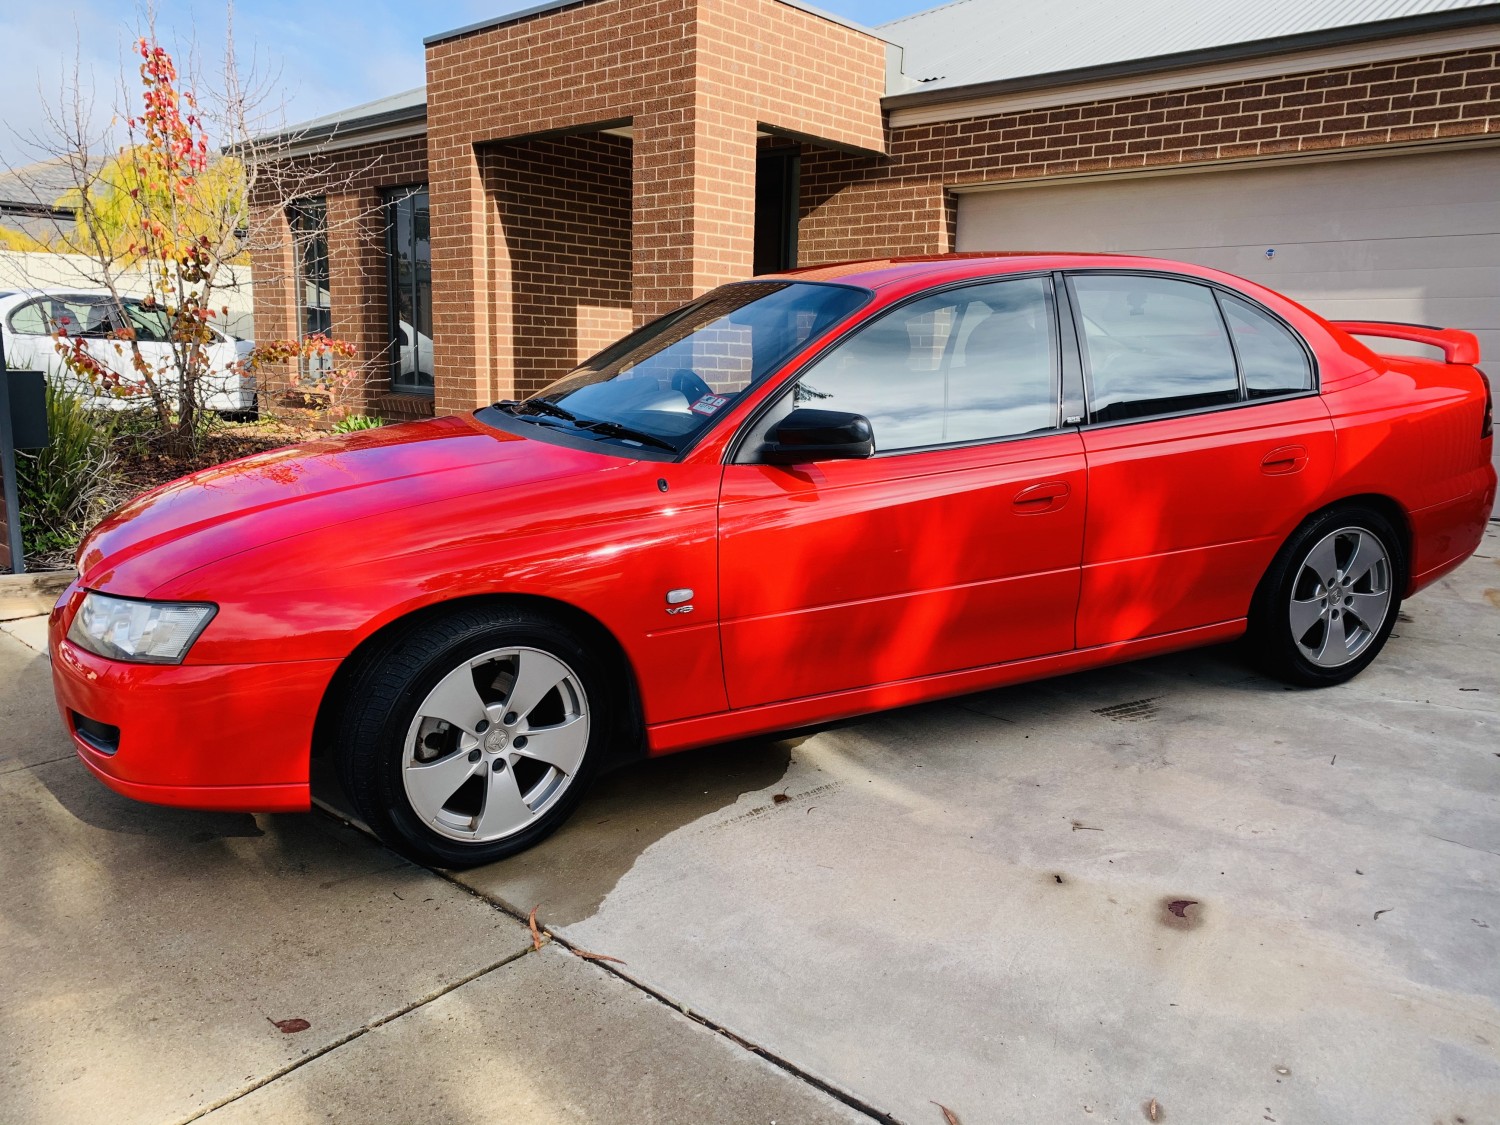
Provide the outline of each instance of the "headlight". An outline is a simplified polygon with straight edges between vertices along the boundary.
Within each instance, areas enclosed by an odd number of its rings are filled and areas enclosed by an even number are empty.
[[[178,665],[217,611],[217,607],[207,604],[151,602],[118,598],[91,591],[86,595],[68,631],[67,639],[82,648],[101,656],[120,661]]]

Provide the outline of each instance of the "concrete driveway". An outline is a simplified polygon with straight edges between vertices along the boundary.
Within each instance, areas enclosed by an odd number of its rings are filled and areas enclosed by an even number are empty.
[[[1245,669],[1231,649],[1188,654],[876,716],[800,740],[724,747],[645,764],[602,781],[568,827],[525,856],[450,878],[403,863],[333,817],[222,817],[137,807],[102,790],[72,759],[50,711],[44,658],[0,636],[0,956],[14,979],[0,999],[0,1121],[485,1121],[944,1121],[941,1102],[963,1122],[1443,1122],[1500,1122],[1500,535],[1493,524],[1480,557],[1410,603],[1382,659],[1350,686],[1291,692]],[[534,906],[557,940],[535,954],[521,917]],[[292,1017],[312,1027],[286,1035],[271,1022]],[[625,963],[586,961],[568,948],[606,954]]]

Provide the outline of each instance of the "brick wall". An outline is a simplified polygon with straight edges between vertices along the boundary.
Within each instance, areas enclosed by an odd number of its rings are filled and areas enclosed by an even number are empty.
[[[513,354],[515,395],[523,396],[546,385],[629,330],[632,322],[631,142],[626,138],[597,134],[494,145],[485,150],[482,161],[487,188],[497,210],[514,290],[511,300],[515,337]],[[498,279],[492,278],[491,292],[499,290]]]
[[[353,343],[362,373],[357,397],[359,411],[396,418],[431,414],[431,402],[422,396],[390,395],[385,222],[381,205],[385,190],[426,183],[428,172],[426,139],[422,137],[393,140],[266,166],[258,179],[254,211],[256,231],[252,253],[256,309],[255,330],[257,340],[292,339],[298,335],[299,316],[291,235],[284,211],[291,198],[323,196],[327,203],[330,270],[330,297],[333,336]],[[292,364],[260,369],[259,376],[266,398],[290,387]]]
[[[754,174],[757,124],[766,124],[842,144],[883,152],[885,135],[878,103],[884,80],[884,47],[876,39],[772,0],[597,0],[457,36],[428,47],[428,114],[433,193],[435,328],[439,412],[457,411],[514,394],[540,367],[528,354],[515,296],[522,291],[511,217],[495,201],[495,173],[482,165],[495,145],[551,132],[596,132],[598,127],[628,122],[632,128],[630,201],[631,301],[636,322],[658,315],[725,280],[747,276],[752,270]],[[780,45],[774,52],[760,48],[761,36]]]
[[[1500,60],[1488,49],[1287,75],[1283,78],[1229,84],[892,129],[889,163],[808,150],[804,153],[800,261],[805,264],[898,254],[946,252],[954,246],[954,207],[945,187],[975,183],[1198,164],[1222,160],[1462,138],[1500,132]]]

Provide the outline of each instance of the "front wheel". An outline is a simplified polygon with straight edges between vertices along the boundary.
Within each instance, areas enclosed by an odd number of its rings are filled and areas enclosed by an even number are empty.
[[[577,639],[558,623],[525,614],[469,610],[430,623],[379,653],[355,681],[341,728],[337,753],[342,784],[360,815],[385,842],[418,860],[456,868],[491,861],[525,850],[556,829],[580,801],[607,732],[605,683],[595,661]]]
[[[1287,682],[1303,686],[1332,686],[1352,679],[1375,659],[1391,632],[1399,611],[1406,564],[1399,536],[1383,513],[1368,507],[1350,505],[1328,511],[1300,527],[1277,556],[1256,593],[1250,615],[1249,636],[1253,651],[1267,672]]]

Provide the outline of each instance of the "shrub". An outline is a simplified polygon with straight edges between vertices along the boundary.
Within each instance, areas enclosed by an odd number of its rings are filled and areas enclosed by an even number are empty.
[[[17,452],[17,475],[22,533],[28,567],[67,566],[79,540],[113,505],[120,491],[113,477],[114,458],[109,439],[83,402],[77,397],[49,383],[45,392],[50,442],[43,450]]]
[[[350,415],[333,425],[332,432],[341,434],[364,430],[381,428],[385,423],[380,419],[359,415]]]

